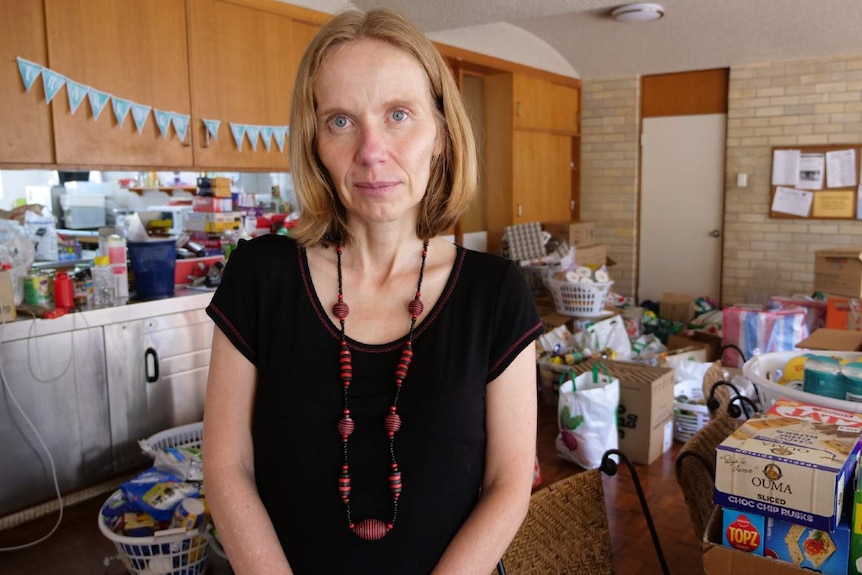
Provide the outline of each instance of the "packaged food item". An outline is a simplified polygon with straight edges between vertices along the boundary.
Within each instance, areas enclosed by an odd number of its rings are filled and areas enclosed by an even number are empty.
[[[185,498],[176,506],[170,526],[173,528],[182,528],[186,530],[191,530],[200,527],[203,522],[206,510],[205,505],[202,501],[196,498]]]
[[[838,359],[828,356],[816,356],[812,355],[805,360],[804,368],[803,391],[836,399],[844,400],[846,396],[846,389],[845,380],[841,373],[841,364]]]
[[[122,484],[121,489],[129,501],[134,504],[137,509],[149,513],[158,521],[171,521],[176,506],[186,497],[196,497],[199,493],[198,486],[183,481],[179,481],[177,477],[154,468],[151,469]]]

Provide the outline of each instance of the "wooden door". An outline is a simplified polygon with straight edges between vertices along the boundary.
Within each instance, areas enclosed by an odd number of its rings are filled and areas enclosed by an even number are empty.
[[[186,115],[190,113],[190,105],[185,5],[183,0],[45,0],[49,61],[52,70],[86,86],[155,109]],[[183,167],[192,165],[191,134],[187,133],[183,143],[171,126],[166,137],[162,137],[151,111],[140,135],[129,112],[122,127],[118,125],[109,102],[95,122],[89,102],[83,102],[75,114],[71,113],[65,87],[56,95],[51,104],[56,144],[56,162],[68,166]],[[39,2],[25,2],[30,6]]]
[[[640,251],[638,299],[658,301],[664,291],[686,293],[696,297],[706,296],[720,302],[721,237],[724,185],[724,167],[726,114],[710,114],[647,118],[643,120],[642,143],[642,169],[640,231]]]
[[[0,0],[0,56],[4,64],[0,71],[0,153],[0,164],[51,164],[54,160],[50,108],[46,105],[41,78],[34,81],[29,92],[25,90],[16,62],[17,57],[42,65],[48,64],[44,22],[44,10],[41,2],[14,0]]]
[[[269,151],[260,139],[254,151],[248,136],[242,139],[242,149],[237,147],[229,123],[258,126],[288,126],[290,119],[290,101],[294,83],[295,61],[293,54],[293,21],[289,16],[255,5],[241,5],[225,0],[190,0],[190,38],[192,91],[194,95],[192,130],[195,135],[195,165],[200,168],[219,169],[266,169],[285,172],[288,168],[287,143],[281,151],[273,137]],[[203,119],[215,119],[221,122],[216,139],[206,137]]]
[[[299,64],[310,42],[320,29],[319,25],[300,21],[295,19],[292,23],[292,37],[291,64],[290,77],[295,80]],[[289,106],[292,107],[292,87],[288,102]]]
[[[513,223],[517,224],[538,221],[566,221],[571,219],[571,137],[538,132],[515,130],[513,140]]]

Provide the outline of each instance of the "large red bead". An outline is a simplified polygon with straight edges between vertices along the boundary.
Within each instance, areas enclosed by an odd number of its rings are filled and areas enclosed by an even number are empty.
[[[333,306],[332,310],[335,317],[340,320],[344,320],[348,316],[349,312],[349,307],[347,303],[343,301],[337,301]]]
[[[412,316],[417,317],[422,314],[424,309],[424,305],[422,301],[418,299],[413,299],[409,304],[408,308],[409,312]]]
[[[385,418],[385,429],[389,432],[395,433],[395,432],[399,431],[401,424],[401,419],[399,415],[394,413],[389,413]]]
[[[337,428],[339,433],[343,437],[347,437],[353,432],[355,428],[355,424],[353,420],[348,416],[340,418],[337,424]]]
[[[380,540],[386,535],[388,530],[386,525],[384,522],[377,519],[363,519],[357,523],[353,529],[353,532],[361,539],[368,541]]]

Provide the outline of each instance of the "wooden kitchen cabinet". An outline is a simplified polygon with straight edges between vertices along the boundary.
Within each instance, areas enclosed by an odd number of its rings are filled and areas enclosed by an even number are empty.
[[[530,222],[567,221],[574,219],[579,187],[573,185],[576,173],[572,170],[580,150],[577,139],[570,131],[557,129],[540,129],[539,126],[549,126],[553,115],[549,112],[542,120],[538,112],[531,116],[517,115],[518,96],[523,96],[525,85],[541,86],[531,80],[525,84],[519,74],[501,73],[484,76],[484,138],[485,146],[484,159],[487,194],[485,208],[488,251],[498,251],[506,226]],[[528,127],[518,127],[519,119],[526,118],[536,120]],[[542,107],[553,107],[549,99]],[[563,92],[552,92],[558,97]],[[552,83],[541,80],[545,85]]]
[[[14,165],[18,164],[35,165],[54,163],[53,144],[53,133],[50,108],[45,105],[44,92],[41,79],[36,79],[28,93],[21,79],[16,62],[17,56],[44,66],[48,63],[45,33],[43,6],[41,2],[23,2],[19,0],[0,0],[0,55],[4,64],[0,71],[0,152],[0,164]]]
[[[95,89],[157,109],[182,114],[191,114],[185,1],[183,0],[44,0],[49,67],[56,72]],[[98,121],[94,121],[89,102],[83,101],[74,115],[70,112],[66,88],[62,88],[50,104],[55,136],[56,161],[59,165],[78,167],[187,167],[192,165],[191,133],[187,133],[182,143],[171,126],[165,139],[161,136],[151,110],[142,132],[138,134],[130,112],[121,128],[117,123],[109,102],[102,111]],[[39,2],[22,2],[31,9]]]
[[[295,59],[293,52],[293,19],[287,14],[279,12],[277,3],[238,4],[227,0],[189,0],[191,67],[191,82],[194,101],[192,124],[195,150],[195,165],[200,168],[223,169],[266,169],[285,172],[288,168],[287,142],[280,151],[273,137],[269,152],[260,140],[253,151],[249,139],[244,137],[242,151],[237,148],[230,130],[230,122],[253,125],[284,126],[289,125],[291,94],[294,85]],[[202,119],[219,119],[221,123],[217,139],[206,138]]]
[[[512,195],[512,223],[517,224],[537,221],[542,222],[571,220],[571,171],[572,137],[540,132],[515,130],[513,138]]]
[[[531,129],[563,133],[568,133],[574,135],[579,133],[580,92],[578,88],[554,83],[543,79],[521,74],[513,74],[514,129]]]

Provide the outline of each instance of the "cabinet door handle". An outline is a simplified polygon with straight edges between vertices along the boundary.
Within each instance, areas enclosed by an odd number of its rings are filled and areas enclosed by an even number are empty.
[[[150,347],[145,350],[145,375],[147,383],[155,383],[159,378],[159,364],[157,352],[154,348]],[[153,372],[151,376],[150,372],[150,358],[152,358],[152,362]]]
[[[521,116],[522,114],[522,107],[520,102],[517,102],[516,107],[516,114],[517,116]]]
[[[522,206],[522,204],[518,204],[517,207],[517,215],[518,217],[522,217],[523,213]]]

